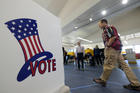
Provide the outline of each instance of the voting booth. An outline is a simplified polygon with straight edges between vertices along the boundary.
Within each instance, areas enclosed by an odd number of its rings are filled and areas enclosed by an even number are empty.
[[[129,48],[131,49],[126,49],[126,56],[129,64],[137,64],[136,61],[136,55],[134,51],[132,50],[134,49]]]
[[[0,48],[0,93],[69,93],[69,89],[64,83],[64,73],[62,52],[61,35],[60,20],[44,9],[31,0],[1,0],[0,3],[0,43],[1,41]]]

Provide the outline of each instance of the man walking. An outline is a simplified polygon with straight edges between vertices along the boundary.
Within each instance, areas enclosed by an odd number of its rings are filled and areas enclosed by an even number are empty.
[[[78,68],[80,71],[80,60],[82,65],[82,70],[84,70],[84,60],[83,62],[84,56],[84,48],[85,47],[81,46],[80,42],[77,43],[78,47],[76,49],[76,55],[78,62]]]
[[[122,57],[121,52],[122,46],[120,38],[116,29],[114,26],[110,26],[108,25],[108,21],[105,19],[103,19],[99,21],[99,26],[102,30],[103,28],[103,34],[102,34],[105,47],[105,56],[104,65],[103,72],[100,78],[99,79],[95,79],[92,81],[96,81],[94,82],[101,84],[102,86],[106,86],[106,83],[109,78],[109,76],[110,76],[113,69],[113,67],[114,69],[117,63],[119,67],[119,68],[123,70],[125,73],[130,83],[129,85],[125,85],[122,87],[129,89],[136,90],[140,91],[140,83],[135,75],[132,71],[130,67],[125,62],[123,56]]]

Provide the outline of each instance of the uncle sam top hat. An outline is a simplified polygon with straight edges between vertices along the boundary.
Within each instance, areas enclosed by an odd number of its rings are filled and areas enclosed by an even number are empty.
[[[23,51],[24,56],[25,60],[25,63],[18,74],[17,79],[19,82],[24,80],[25,79],[30,75],[31,75],[31,71],[32,70],[28,69],[30,65],[30,62],[34,63],[37,59],[42,58],[40,61],[45,60],[47,60],[53,57],[53,54],[47,51],[44,51],[44,50],[41,44],[38,31],[37,26],[36,20],[25,18],[20,18],[22,19],[17,19],[9,21],[5,23],[10,31],[11,32],[13,33],[15,37],[18,41]],[[39,65],[39,62],[38,63]]]

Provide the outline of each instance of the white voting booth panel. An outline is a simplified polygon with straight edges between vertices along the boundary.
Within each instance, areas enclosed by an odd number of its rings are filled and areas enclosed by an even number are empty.
[[[64,85],[64,76],[63,61],[62,54],[61,35],[60,20],[44,9],[32,1],[30,0],[0,0],[0,55],[0,93],[69,93],[69,88]]]

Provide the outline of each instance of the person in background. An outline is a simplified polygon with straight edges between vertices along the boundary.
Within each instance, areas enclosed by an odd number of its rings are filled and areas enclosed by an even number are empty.
[[[67,60],[66,59],[67,53],[64,47],[62,48],[63,52],[63,56],[64,64],[67,64]]]
[[[102,65],[102,63],[100,54],[100,50],[97,44],[96,47],[94,49],[94,57],[98,65]]]
[[[82,44],[79,42],[76,44],[78,45],[76,49],[76,55],[78,63],[78,68],[80,71],[80,61],[82,65],[82,70],[84,70],[84,53],[85,55],[84,47],[80,45]]]
[[[118,64],[118,67],[124,71],[130,83],[129,85],[124,85],[123,87],[127,89],[135,90],[140,91],[140,83],[137,78],[136,76],[128,65],[125,61],[122,55],[121,56],[122,44],[120,38],[120,36],[119,36],[117,31],[115,27],[113,26],[108,25],[108,21],[105,19],[103,19],[99,21],[99,26],[103,31],[102,35],[105,47],[105,56],[103,72],[100,78],[98,79],[93,79],[93,81],[102,85],[102,86],[106,86],[106,83],[109,78],[111,74],[113,69],[115,68],[116,64]]]
[[[100,49],[100,56],[103,64],[105,58],[104,53],[104,49]]]

